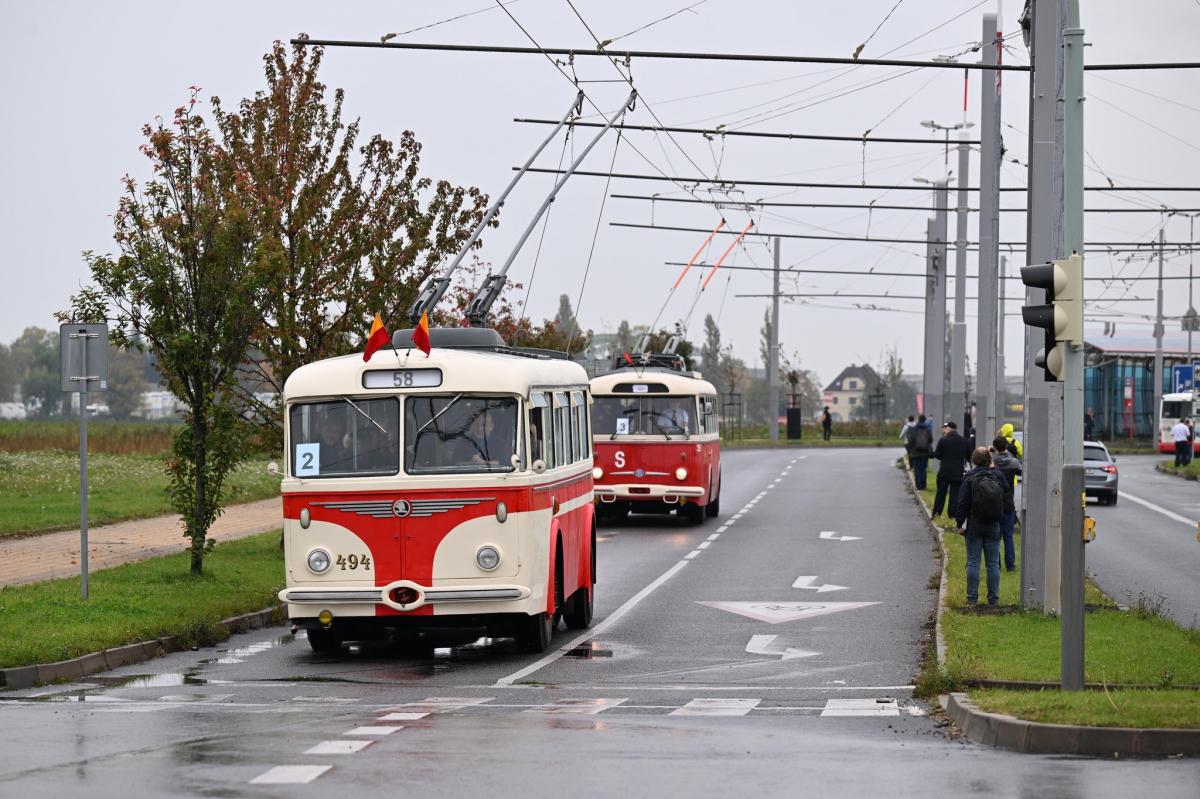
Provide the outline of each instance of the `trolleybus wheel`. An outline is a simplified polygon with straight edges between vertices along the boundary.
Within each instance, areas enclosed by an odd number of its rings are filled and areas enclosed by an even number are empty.
[[[312,650],[321,653],[335,653],[340,651],[342,640],[342,636],[332,629],[318,628],[308,628],[307,637]]]
[[[718,483],[717,495],[705,506],[705,511],[708,518],[714,518],[718,516],[720,511],[720,488]]]
[[[545,612],[526,617],[521,623],[521,628],[517,636],[517,641],[520,649],[525,652],[534,653],[542,653],[548,649],[551,641],[556,614]]]
[[[696,525],[703,524],[706,517],[706,511],[705,507],[698,504],[689,502],[682,507],[682,514],[687,521]]]
[[[593,602],[592,589],[587,586],[581,586],[572,596],[564,610],[563,616],[568,629],[587,629],[591,624],[593,613]]]

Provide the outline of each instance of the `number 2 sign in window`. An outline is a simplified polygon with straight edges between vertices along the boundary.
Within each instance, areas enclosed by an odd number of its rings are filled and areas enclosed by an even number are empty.
[[[296,477],[313,476],[318,476],[320,472],[320,443],[296,444],[296,452],[294,464],[294,473]]]

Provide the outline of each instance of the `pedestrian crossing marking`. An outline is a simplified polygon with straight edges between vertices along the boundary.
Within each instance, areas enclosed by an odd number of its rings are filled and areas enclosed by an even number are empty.
[[[563,699],[547,704],[536,706],[524,712],[560,715],[594,715],[627,701],[625,698],[616,699],[604,698],[582,698],[578,699]]]
[[[402,726],[365,725],[352,729],[343,735],[381,737],[389,735],[404,728]]]
[[[276,766],[250,780],[250,784],[307,784],[331,769],[332,765],[294,765],[292,766]]]
[[[745,716],[760,703],[758,699],[717,698],[698,698],[690,701],[684,706],[672,711],[667,715],[690,716]]]
[[[350,754],[360,751],[371,745],[374,741],[366,740],[327,740],[319,743],[306,750],[304,754],[315,755]]]
[[[429,715],[429,712],[417,712],[406,711],[402,712],[393,712],[387,713],[379,718],[379,721],[414,721],[422,719]]]
[[[900,712],[896,699],[828,699],[820,716],[824,717],[860,717],[899,716]]]

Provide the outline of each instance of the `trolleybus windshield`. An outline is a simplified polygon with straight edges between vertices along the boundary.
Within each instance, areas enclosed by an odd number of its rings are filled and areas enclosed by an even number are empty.
[[[393,398],[338,400],[291,405],[289,416],[292,475],[304,478],[393,475],[399,472],[399,402]]]
[[[409,396],[405,400],[405,471],[410,474],[513,472],[513,455],[517,454],[517,400],[513,398],[483,397],[458,394]]]
[[[696,432],[695,415],[695,398],[691,396],[642,395],[638,396],[595,396],[592,408],[593,435],[689,435]]]

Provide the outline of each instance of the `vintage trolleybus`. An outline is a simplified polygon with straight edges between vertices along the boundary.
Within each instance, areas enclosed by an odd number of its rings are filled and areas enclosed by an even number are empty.
[[[345,641],[380,638],[469,641],[481,636],[514,637],[526,651],[544,651],[559,620],[576,629],[590,625],[596,560],[587,378],[581,366],[560,358],[507,348],[495,330],[468,328],[431,330],[431,357],[409,347],[409,330],[395,333],[396,349],[379,349],[367,363],[358,354],[321,361],[297,369],[284,385],[287,465],[282,483],[287,587],[279,593],[293,623],[306,629],[313,650],[336,652]]]
[[[684,370],[679,356],[642,356],[648,365],[622,368],[591,379],[595,491],[598,514],[603,518],[619,518],[632,511],[642,513],[667,513],[673,510],[696,525],[720,512],[721,468],[716,389],[697,373]]]

